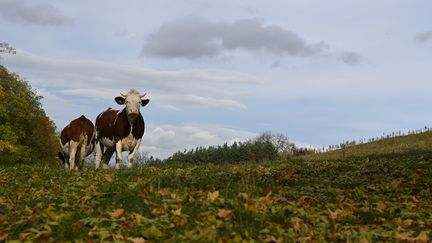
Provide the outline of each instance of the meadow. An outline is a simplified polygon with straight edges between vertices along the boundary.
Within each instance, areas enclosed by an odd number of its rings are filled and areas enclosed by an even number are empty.
[[[36,165],[0,165],[0,241],[83,242],[117,241],[122,242],[298,242],[362,242],[391,241],[426,242],[432,240],[432,133],[419,134],[387,139],[331,152],[262,163],[213,164],[193,165],[185,163],[174,163],[158,165],[140,165],[130,169],[97,171],[92,168],[71,172],[50,166]]]

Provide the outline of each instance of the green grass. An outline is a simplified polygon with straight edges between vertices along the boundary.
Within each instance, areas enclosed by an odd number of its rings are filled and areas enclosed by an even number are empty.
[[[279,242],[306,241],[332,242],[345,241],[427,241],[432,239],[432,153],[431,134],[427,133],[380,141],[326,154],[315,155],[288,161],[260,164],[214,165],[172,165],[142,166],[131,169],[97,171],[90,169],[79,172],[72,172],[40,166],[0,166],[0,240],[45,241],[84,241],[89,242],[112,241],[136,241],[200,242],[255,241]]]

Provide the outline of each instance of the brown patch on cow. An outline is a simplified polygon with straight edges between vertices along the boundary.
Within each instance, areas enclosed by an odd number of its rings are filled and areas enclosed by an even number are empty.
[[[82,114],[82,116],[70,122],[70,124],[65,127],[62,131],[60,135],[60,139],[63,146],[64,145],[68,142],[72,140],[78,142],[79,142],[81,134],[86,135],[87,135],[87,145],[90,145],[93,136],[94,130],[94,126],[92,122],[84,116]]]
[[[110,108],[98,115],[96,119],[97,138],[99,141],[104,137],[114,141],[115,143],[122,139],[127,137],[131,131],[131,126],[127,117],[125,109],[121,110],[115,110]],[[140,112],[133,123],[132,134],[135,139],[140,139],[144,135],[145,125],[143,117]]]

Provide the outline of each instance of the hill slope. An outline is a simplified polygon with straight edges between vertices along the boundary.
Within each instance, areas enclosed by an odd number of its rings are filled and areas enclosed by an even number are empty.
[[[325,153],[309,155],[304,157],[310,160],[342,159],[352,157],[352,158],[386,156],[395,156],[405,154],[418,154],[429,155],[432,151],[432,132],[423,132],[425,133],[414,134],[403,136],[382,139],[378,141],[356,145],[342,149],[331,151]]]
[[[380,242],[409,241],[426,242],[432,239],[432,157],[428,147],[428,134],[420,134],[349,148],[343,157],[340,151],[306,157],[290,161],[258,164],[214,165],[178,165],[138,166],[132,169],[95,171],[91,168],[78,173],[38,166],[0,167],[0,240],[45,241],[120,241],[143,242],[142,240],[180,242],[238,242],[242,241],[283,242],[342,242]]]

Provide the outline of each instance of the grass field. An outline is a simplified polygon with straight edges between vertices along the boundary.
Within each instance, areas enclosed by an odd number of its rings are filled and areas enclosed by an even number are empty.
[[[0,241],[82,241],[86,242],[117,241],[141,242],[148,241],[191,242],[278,242],[309,241],[328,242],[348,241],[355,242],[398,241],[426,242],[432,239],[432,134],[426,133],[378,141],[324,154],[312,155],[292,160],[260,164],[208,165],[171,165],[137,166],[132,169],[96,171],[92,169],[74,172],[40,166],[0,166]]]

